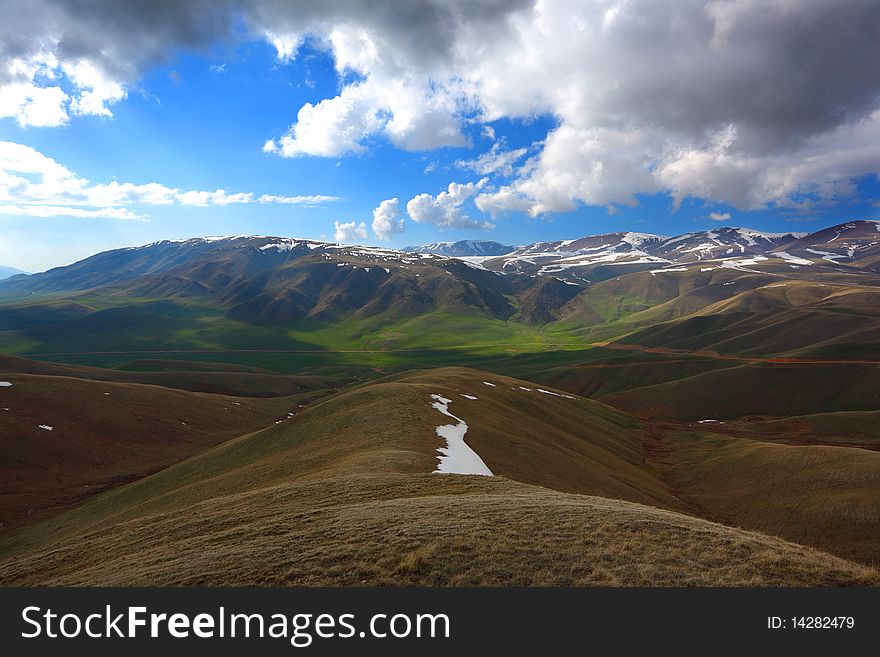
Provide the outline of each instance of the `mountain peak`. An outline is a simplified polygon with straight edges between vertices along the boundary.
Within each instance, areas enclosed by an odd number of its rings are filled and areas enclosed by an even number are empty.
[[[513,252],[515,247],[502,244],[496,241],[480,240],[461,240],[453,242],[439,242],[418,246],[411,246],[403,248],[403,252],[420,253],[431,253],[451,257],[488,256],[498,256]]]

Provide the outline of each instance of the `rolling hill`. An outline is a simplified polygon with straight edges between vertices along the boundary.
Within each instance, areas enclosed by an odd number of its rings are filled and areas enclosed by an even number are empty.
[[[6,585],[67,584],[254,585],[380,584],[407,585],[699,585],[876,584],[878,575],[874,569],[763,534],[724,526],[680,512],[687,507],[646,460],[633,419],[602,404],[519,380],[457,367],[397,375],[334,395],[267,429],[236,438],[136,482],[102,493],[87,503],[47,521],[0,535],[0,582]],[[494,476],[438,474],[438,429],[450,421],[431,400],[440,397],[458,422],[467,422],[466,442],[484,461]]]
[[[0,526],[9,527],[44,517],[77,503],[103,489],[140,478],[230,438],[269,425],[301,410],[312,398],[325,393],[314,386],[281,396],[233,396],[193,392],[160,385],[130,382],[126,373],[51,365],[14,359],[0,361],[0,410],[2,422],[0,442]],[[254,392],[266,394],[261,384]]]

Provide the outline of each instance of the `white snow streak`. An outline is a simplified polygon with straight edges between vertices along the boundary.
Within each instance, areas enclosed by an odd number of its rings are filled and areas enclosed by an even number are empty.
[[[815,264],[811,261],[788,253],[784,251],[782,251],[774,254],[790,263],[798,265],[812,265]]]
[[[685,272],[689,270],[685,267],[675,267],[677,268],[654,269],[649,271],[652,275],[656,275],[657,273],[672,272]]]
[[[494,476],[491,471],[475,451],[465,443],[464,438],[469,426],[461,419],[449,412],[448,407],[451,400],[440,395],[434,394],[430,396],[434,400],[432,407],[449,417],[455,420],[457,424],[440,425],[435,429],[437,435],[446,441],[448,447],[441,447],[436,450],[442,455],[438,457],[438,465],[434,473],[475,474],[473,475]]]
[[[538,392],[545,394],[568,399],[576,399],[576,397],[568,395],[556,393],[551,391],[538,388]]]

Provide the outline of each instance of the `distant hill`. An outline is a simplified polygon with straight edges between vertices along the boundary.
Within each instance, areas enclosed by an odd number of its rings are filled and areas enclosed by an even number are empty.
[[[4,266],[0,266],[0,280],[2,280],[13,276],[20,275],[27,275],[27,272],[11,267]]]
[[[493,241],[471,240],[462,240],[454,242],[439,242],[418,246],[404,247],[403,252],[420,253],[431,253],[439,255],[455,257],[482,256],[494,256],[503,255],[514,251],[515,247],[506,245]]]

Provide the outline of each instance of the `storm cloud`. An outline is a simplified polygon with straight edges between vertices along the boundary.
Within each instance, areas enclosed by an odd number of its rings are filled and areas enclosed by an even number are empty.
[[[375,136],[408,151],[470,144],[469,130],[499,119],[527,120],[550,115],[556,123],[530,158],[496,169],[502,175],[475,195],[477,208],[494,215],[517,210],[534,215],[571,209],[582,203],[609,207],[637,204],[639,194],[668,193],[675,206],[688,198],[725,202],[742,209],[837,201],[855,193],[851,179],[880,171],[880,7],[875,0],[684,0],[674,3],[616,0],[366,2],[209,1],[128,3],[93,0],[62,2],[11,0],[0,11],[0,113],[27,125],[62,125],[82,113],[108,116],[148,69],[171,59],[180,49],[205,50],[220,42],[263,38],[274,45],[280,60],[294,58],[306,40],[332,55],[343,82],[336,95],[300,107],[276,136],[267,135],[264,151],[286,157],[338,157],[364,151]],[[435,209],[437,197],[425,197],[416,211]]]

